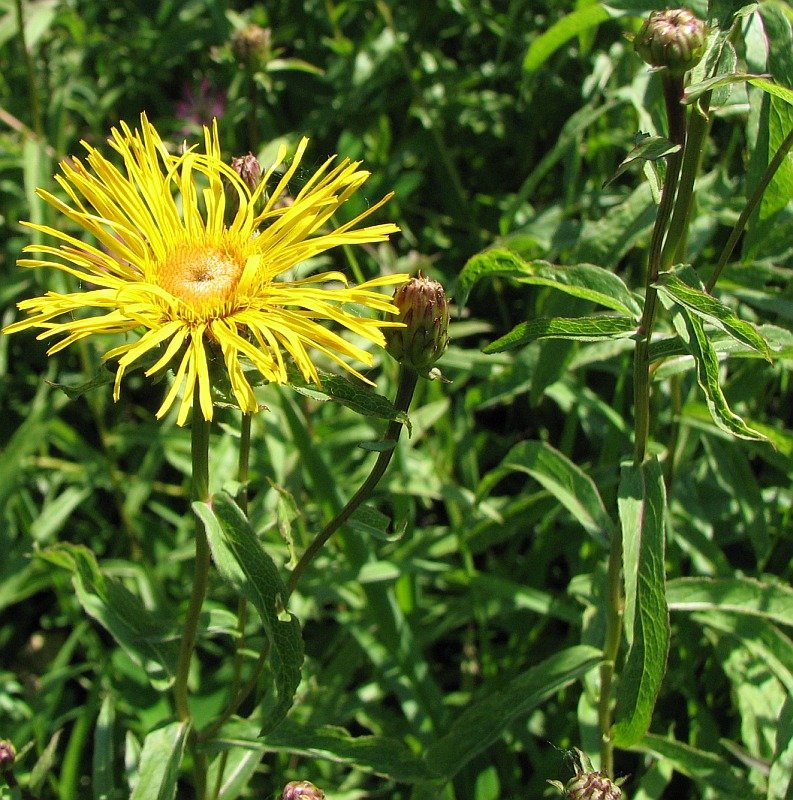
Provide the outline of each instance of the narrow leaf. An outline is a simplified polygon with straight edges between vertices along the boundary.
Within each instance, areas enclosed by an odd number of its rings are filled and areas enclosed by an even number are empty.
[[[63,543],[38,554],[40,558],[72,572],[76,595],[84,610],[107,630],[133,661],[145,670],[153,686],[160,691],[165,691],[173,682],[178,654],[178,630],[164,622],[162,615],[151,611],[120,582],[103,575],[92,552],[83,546]]]
[[[468,261],[458,279],[457,298],[461,305],[465,303],[472,287],[479,280],[485,277],[509,277],[524,283],[551,287],[569,295],[588,300],[629,316],[638,316],[641,310],[635,298],[623,281],[614,272],[592,264],[580,264],[569,266],[559,266],[543,260],[524,260],[516,254],[504,249],[494,249],[476,255]]]
[[[638,744],[634,745],[631,749],[649,754],[666,761],[682,774],[691,778],[702,786],[707,788],[722,800],[746,800],[759,797],[758,793],[750,783],[738,775],[728,762],[722,758],[710,752],[699,750],[689,745],[656,734],[646,734]]]
[[[614,173],[604,184],[604,188],[625,172],[629,168],[637,162],[642,163],[659,160],[680,150],[682,146],[674,144],[668,139],[664,137],[645,134],[623,160]]]
[[[255,606],[261,617],[271,648],[271,658],[278,697],[277,704],[268,717],[266,729],[271,729],[283,719],[291,706],[301,676],[300,672],[303,659],[303,643],[299,623],[296,617],[282,608],[286,597],[285,588],[276,566],[262,548],[246,517],[231,497],[225,491],[214,495],[209,503],[194,502],[193,508],[205,527],[214,561],[222,578]]]
[[[599,25],[610,17],[609,13],[600,3],[583,7],[569,13],[552,25],[549,29],[532,41],[523,62],[523,71],[531,73],[540,68],[554,52],[571,39],[589,29]]]
[[[290,379],[290,384],[297,392],[320,402],[331,400],[341,403],[361,415],[379,419],[400,421],[410,429],[410,421],[405,412],[396,410],[390,401],[359,381],[355,382],[345,377],[328,373],[320,373],[321,386],[304,384],[296,377]]]
[[[305,724],[299,724],[287,719],[276,729],[266,735],[264,741],[268,749],[341,763],[404,783],[414,783],[430,779],[431,772],[420,758],[400,739],[381,736],[352,736],[342,728],[328,725],[315,727]]]
[[[114,765],[115,761],[114,752],[115,700],[109,693],[102,701],[94,732],[92,759],[92,787],[94,800],[112,800],[115,796]]]
[[[216,787],[220,778],[219,790],[216,800],[233,800],[241,795],[246,789],[249,781],[266,751],[266,746],[259,737],[259,723],[249,719],[231,718],[224,725],[220,733],[207,744],[207,749],[220,751],[209,766],[207,778],[207,786]]]
[[[738,72],[734,72],[710,78],[690,86],[686,89],[683,102],[690,104],[694,102],[707,92],[712,91],[718,88],[744,82],[750,82],[770,92],[766,85],[769,85],[775,89],[783,89],[768,79],[772,76]]]
[[[627,748],[636,743],[647,732],[665,671],[670,633],[668,610],[666,605],[664,560],[665,556],[664,513],[666,500],[663,478],[657,459],[651,458],[640,466],[623,464],[618,500],[623,542],[623,566],[625,586],[625,630],[629,648],[625,666],[620,679],[613,736],[616,745]]]
[[[793,626],[793,589],[786,585],[759,581],[749,578],[677,578],[669,581],[667,585],[667,600],[670,610],[679,611],[703,611],[716,610],[766,618],[783,625]]]
[[[767,440],[764,435],[748,426],[741,417],[731,410],[723,393],[719,379],[719,363],[717,354],[703,327],[701,320],[686,308],[680,306],[680,313],[673,313],[673,322],[678,333],[687,345],[695,360],[698,382],[705,394],[706,402],[712,418],[716,425],[724,431],[740,438],[756,440]]]
[[[766,800],[789,800],[793,795],[793,697],[789,696],[784,704],[777,722],[777,730],[775,751],[768,778],[768,791]]]
[[[497,680],[491,692],[467,707],[453,722],[446,734],[429,746],[424,759],[430,769],[439,776],[450,779],[473,758],[499,739],[508,727],[518,718],[526,715],[543,702],[574,681],[580,679],[600,662],[602,655],[599,650],[581,645],[561,651],[508,682]]]
[[[543,441],[525,441],[517,444],[507,454],[500,465],[485,476],[481,482],[477,492],[479,498],[486,496],[499,481],[512,472],[522,472],[531,476],[558,500],[588,532],[605,545],[615,529],[614,523],[606,510],[597,488],[591,478],[561,452]]]
[[[129,800],[174,800],[176,793],[178,772],[182,761],[189,731],[191,726],[188,721],[171,723],[148,734],[144,740],[136,784]]]
[[[519,324],[510,332],[484,348],[484,353],[496,353],[522,346],[539,339],[567,339],[583,341],[600,341],[631,336],[636,332],[637,323],[629,317],[604,315],[580,318],[538,318]]]
[[[660,275],[655,287],[695,314],[712,323],[739,341],[747,345],[761,354],[770,361],[772,356],[771,350],[767,342],[753,325],[737,317],[733,311],[711,295],[681,279],[681,272],[667,272]]]

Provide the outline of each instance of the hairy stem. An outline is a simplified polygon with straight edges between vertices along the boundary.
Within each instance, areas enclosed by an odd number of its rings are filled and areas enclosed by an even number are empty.
[[[333,534],[371,494],[382,477],[392,457],[403,424],[396,420],[391,420],[381,441],[386,442],[393,442],[393,446],[379,453],[370,473],[359,489],[342,509],[325,527],[311,543],[299,560],[290,576],[286,592],[288,598],[294,590],[305,569]],[[394,406],[397,411],[407,411],[413,396],[418,377],[416,371],[400,365],[399,381]]]

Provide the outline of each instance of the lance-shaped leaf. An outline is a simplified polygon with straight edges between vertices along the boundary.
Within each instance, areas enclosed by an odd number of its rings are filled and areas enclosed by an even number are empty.
[[[624,626],[629,649],[625,666],[620,678],[613,735],[615,745],[629,747],[641,739],[648,729],[665,670],[669,645],[670,627],[665,595],[665,576],[664,567],[665,547],[664,526],[665,492],[662,474],[657,460],[653,458],[638,466],[631,464],[623,464],[618,501],[623,543],[623,566],[625,590]]]
[[[178,654],[178,629],[167,624],[161,615],[156,614],[144,606],[140,599],[117,580],[103,575],[93,553],[85,547],[64,543],[38,554],[40,558],[72,572],[76,596],[86,613],[102,625],[133,661],[145,670],[153,686],[160,691],[166,691],[173,682]]]
[[[659,136],[652,136],[648,134],[643,136],[640,140],[622,161],[612,176],[605,183],[603,187],[607,186],[634,164],[658,160],[679,151],[682,147],[678,144],[673,144],[669,139]]]
[[[597,666],[602,658],[602,652],[593,648],[581,645],[562,650],[513,679],[505,683],[497,681],[491,691],[466,708],[453,722],[447,732],[427,749],[425,759],[428,766],[438,776],[451,778],[473,758],[495,742],[517,718],[524,716],[550,697]]]
[[[498,467],[488,473],[481,482],[476,494],[480,498],[486,496],[499,481],[512,472],[522,472],[531,476],[558,500],[588,532],[606,546],[615,526],[592,479],[566,456],[544,441],[525,441],[517,444],[510,450]]]
[[[510,332],[484,348],[484,353],[495,353],[513,349],[530,343],[539,339],[563,339],[585,341],[601,341],[632,336],[636,330],[637,324],[635,320],[622,316],[605,315],[580,318],[567,318],[563,317],[539,318],[518,324]]]
[[[292,704],[295,692],[300,681],[300,672],[303,659],[303,644],[299,622],[293,614],[284,611],[283,607],[286,597],[285,587],[274,562],[264,551],[246,517],[230,496],[223,491],[214,495],[209,503],[195,502],[193,508],[205,527],[213,559],[222,577],[241,595],[250,601],[260,614],[271,648],[270,654],[278,696],[277,703],[268,718],[265,730],[270,730],[284,718]]]
[[[679,304],[698,316],[710,322],[739,341],[758,352],[770,361],[772,354],[768,343],[753,325],[741,319],[728,307],[699,287],[691,285],[693,271],[682,271],[662,273],[655,284],[659,291],[666,294]]]
[[[495,249],[475,255],[468,261],[458,279],[458,303],[464,304],[473,285],[479,280],[486,277],[510,277],[522,283],[552,287],[568,295],[585,299],[629,316],[638,316],[641,311],[639,304],[621,278],[609,270],[590,264],[578,264],[570,266],[558,266],[543,260],[524,260],[516,254],[504,249]]]
[[[371,772],[405,783],[415,783],[430,779],[432,774],[423,761],[400,739],[377,735],[354,736],[341,727],[325,725],[316,726],[285,720],[278,728],[264,736],[264,742],[268,750],[272,750],[307,756],[313,759],[319,758],[345,764],[367,772]]]
[[[176,793],[178,775],[191,725],[189,721],[172,723],[149,733],[144,740],[136,783],[129,800],[174,800]]]
[[[320,373],[321,385],[307,385],[299,375],[290,379],[290,385],[299,393],[321,402],[332,400],[347,406],[360,415],[379,419],[399,421],[407,426],[410,432],[410,420],[405,412],[396,410],[391,402],[385,397],[374,392],[371,388],[342,376],[325,373]]]
[[[715,349],[704,329],[702,321],[685,307],[676,306],[672,318],[677,332],[688,348],[695,361],[698,382],[704,393],[708,409],[715,424],[724,431],[740,438],[755,440],[767,440],[767,437],[747,425],[744,420],[730,408],[724,395],[719,380],[719,360]]]

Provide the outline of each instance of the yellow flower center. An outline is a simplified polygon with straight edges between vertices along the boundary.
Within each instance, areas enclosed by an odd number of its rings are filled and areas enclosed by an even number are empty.
[[[158,284],[172,295],[182,300],[197,312],[211,314],[220,312],[233,295],[244,267],[244,262],[238,253],[212,245],[184,243],[177,246],[160,266],[158,272]]]

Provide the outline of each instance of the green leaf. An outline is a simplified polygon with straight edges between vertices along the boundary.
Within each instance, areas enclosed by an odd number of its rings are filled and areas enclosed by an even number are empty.
[[[402,537],[406,529],[406,524],[399,525],[394,531],[390,531],[391,519],[373,506],[363,504],[352,514],[347,523],[350,527],[362,535],[383,541],[396,541]]]
[[[789,800],[793,795],[793,697],[789,696],[784,704],[776,725],[777,731],[774,755],[769,772],[767,800]]]
[[[756,440],[767,440],[766,436],[748,426],[741,417],[731,410],[721,388],[719,377],[719,362],[717,354],[703,327],[701,320],[686,308],[678,306],[679,312],[673,314],[673,322],[678,333],[688,347],[695,360],[698,382],[705,395],[707,405],[714,423],[722,430],[740,438]]]
[[[693,103],[707,92],[712,91],[718,88],[732,85],[737,83],[750,82],[755,85],[762,84],[769,84],[776,88],[783,88],[778,86],[769,80],[770,76],[747,73],[732,72],[732,73],[716,76],[691,85],[686,88],[683,102],[689,104]],[[793,92],[787,91],[793,96]]]
[[[211,763],[207,775],[207,785],[214,788],[217,784],[223,766],[223,774],[219,788],[218,800],[233,800],[244,792],[250,779],[258,766],[267,748],[259,736],[260,725],[254,720],[233,717],[226,722],[218,735],[207,744],[207,749],[218,753]]]
[[[177,779],[191,725],[189,721],[171,723],[148,734],[143,744],[137,778],[130,800],[172,800],[176,795]]]
[[[307,384],[301,385],[297,378],[290,378],[290,384],[295,391],[320,402],[331,400],[338,402],[363,416],[392,421],[398,421],[407,426],[410,433],[410,420],[405,412],[396,410],[391,402],[386,398],[360,382],[356,382],[345,377],[328,373],[320,373],[321,385]]]
[[[690,311],[715,325],[734,338],[755,350],[771,361],[772,353],[767,342],[753,325],[737,317],[733,311],[714,297],[698,287],[691,285],[696,276],[690,268],[674,272],[661,273],[655,285],[659,290]],[[684,280],[681,275],[687,276],[688,280]]]
[[[599,664],[602,655],[599,650],[583,645],[560,651],[510,681],[494,680],[495,688],[469,706],[454,720],[446,733],[427,748],[425,759],[430,769],[439,776],[450,779],[473,758],[499,739],[515,720],[526,715],[543,702],[574,681],[579,679]]]
[[[663,477],[657,459],[653,458],[638,466],[631,463],[622,465],[618,502],[622,530],[625,597],[624,626],[629,648],[625,666],[619,680],[613,739],[617,746],[628,747],[636,743],[647,732],[665,671],[670,635],[669,617],[665,596],[665,551],[664,518],[666,500]]]
[[[328,725],[315,727],[308,724],[299,724],[287,719],[276,729],[266,735],[264,741],[268,749],[341,763],[404,783],[414,783],[430,779],[431,772],[420,758],[401,740],[383,736],[352,736],[342,728]]]
[[[567,339],[583,341],[599,341],[632,336],[636,330],[637,324],[633,319],[621,316],[608,316],[604,315],[579,318],[538,318],[519,324],[508,333],[484,348],[484,353],[495,353],[513,349],[540,339]]]
[[[571,39],[589,29],[599,25],[612,16],[600,3],[580,8],[571,12],[556,22],[546,31],[533,40],[524,58],[523,65],[523,71],[530,73],[540,68],[554,52]]]
[[[671,764],[678,772],[695,780],[701,787],[709,789],[721,800],[759,800],[760,796],[755,788],[747,781],[738,775],[728,762],[716,755],[663,736],[652,734],[646,734],[641,741],[629,749],[652,755]]]
[[[570,266],[558,266],[542,260],[524,260],[516,254],[504,249],[493,249],[473,256],[466,264],[458,279],[456,294],[460,305],[464,305],[475,283],[485,277],[507,277],[515,279],[522,283],[547,286],[573,296],[588,300],[629,316],[638,316],[641,310],[637,302],[623,281],[611,271],[591,264],[581,264]]]
[[[114,374],[107,369],[101,369],[88,381],[83,383],[78,386],[73,386],[47,381],[48,385],[55,389],[62,391],[69,399],[75,399],[80,397],[96,388],[102,388],[114,382]]]
[[[72,573],[77,598],[87,614],[97,621],[108,631],[134,662],[145,670],[153,686],[159,691],[166,691],[173,682],[178,654],[178,630],[164,621],[162,615],[150,610],[120,582],[103,575],[93,553],[85,547],[64,543],[39,553],[39,557]]]
[[[276,706],[268,717],[265,730],[271,729],[283,719],[291,707],[295,693],[300,681],[303,656],[303,644],[299,622],[295,616],[283,610],[286,594],[284,584],[273,561],[264,551],[248,521],[233,499],[224,491],[212,496],[210,503],[194,502],[193,509],[205,527],[214,561],[223,579],[255,606],[261,617],[271,648],[271,656],[278,698]]]
[[[782,625],[793,625],[793,589],[786,585],[760,581],[749,578],[678,578],[670,580],[667,585],[667,600],[670,610],[679,611],[703,611],[716,610],[766,618]]]
[[[534,478],[566,508],[588,533],[605,545],[614,531],[614,523],[606,510],[597,488],[591,478],[562,453],[543,441],[523,441],[512,447],[499,466],[485,476],[478,487],[477,495],[480,499],[488,494],[498,482],[512,472],[523,472]]]
[[[679,151],[682,147],[678,144],[674,144],[668,139],[664,137],[645,134],[641,139],[622,161],[615,172],[604,184],[604,188],[612,182],[638,161],[643,162],[659,160]]]
[[[92,756],[92,788],[94,800],[112,800],[115,796],[114,763],[115,765],[114,748],[115,698],[109,694],[102,701],[94,732],[94,736]]]

